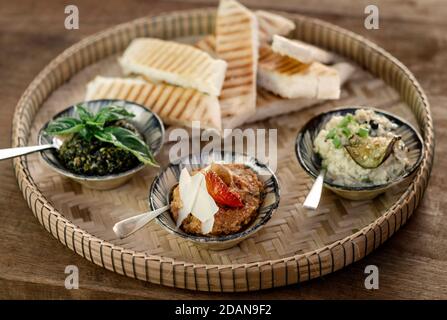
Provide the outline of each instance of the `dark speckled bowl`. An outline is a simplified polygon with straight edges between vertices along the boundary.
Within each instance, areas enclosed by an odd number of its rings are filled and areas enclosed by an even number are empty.
[[[213,161],[225,163],[237,163],[244,164],[258,174],[259,179],[263,182],[265,191],[263,202],[258,211],[258,215],[250,225],[242,231],[237,233],[224,236],[212,237],[214,236],[200,236],[190,235],[178,228],[173,220],[169,211],[162,214],[156,218],[156,221],[169,232],[185,239],[212,250],[222,250],[234,246],[243,240],[257,232],[265,225],[279,205],[280,193],[278,182],[276,177],[270,168],[263,164],[253,157],[236,153],[222,151],[204,155],[192,155],[182,158],[166,167],[154,180],[150,189],[149,202],[152,211],[169,204],[171,191],[178,183],[181,170],[186,167],[189,171],[205,167]]]
[[[156,155],[160,150],[163,144],[164,134],[164,127],[162,122],[158,116],[144,107],[140,105],[122,100],[114,100],[102,99],[83,102],[84,106],[91,112],[96,113],[102,108],[112,104],[122,107],[136,115],[133,119],[128,120],[139,132],[143,137],[153,154]],[[42,158],[49,167],[62,175],[72,179],[92,189],[104,190],[116,188],[126,182],[135,174],[146,166],[142,163],[133,169],[120,173],[101,176],[90,176],[75,174],[67,170],[59,161],[54,150],[41,151]],[[48,123],[39,131],[38,140],[38,144],[48,144],[52,142],[52,137],[43,132]],[[66,116],[70,117],[75,115],[75,106],[73,105],[54,116],[53,120],[60,117]]]
[[[359,106],[360,107],[350,107],[337,109],[322,113],[313,118],[307,123],[304,126],[298,134],[295,146],[296,155],[300,164],[305,171],[314,178],[318,176],[321,169],[321,159],[318,154],[314,151],[314,140],[320,131],[330,119],[333,115],[341,115],[352,114],[359,109],[371,109],[387,118],[398,125],[398,127],[395,133],[401,136],[405,144],[409,149],[409,153],[410,167],[405,174],[392,181],[380,185],[352,186],[337,184],[326,177],[324,181],[324,186],[341,196],[348,199],[355,200],[362,200],[371,199],[386,191],[391,187],[403,181],[410,176],[420,165],[424,151],[423,141],[420,135],[414,127],[404,120],[396,116],[381,110]]]

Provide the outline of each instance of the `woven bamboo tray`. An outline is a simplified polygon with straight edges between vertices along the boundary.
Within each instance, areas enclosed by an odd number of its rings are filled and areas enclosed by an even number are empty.
[[[326,103],[291,114],[248,125],[257,128],[278,128],[278,176],[282,190],[280,207],[269,222],[260,232],[233,248],[222,251],[208,251],[167,233],[155,223],[125,240],[117,239],[112,230],[113,223],[147,209],[147,189],[158,170],[148,168],[120,189],[108,191],[96,191],[87,189],[50,171],[37,154],[14,159],[14,167],[19,186],[35,216],[48,232],[73,251],[98,265],[123,275],[167,286],[197,290],[225,292],[257,290],[294,284],[331,273],[362,258],[374,250],[391,236],[406,222],[420,202],[428,182],[434,156],[434,135],[431,114],[426,96],[414,77],[403,64],[382,49],[362,37],[330,24],[303,16],[283,14],[295,21],[297,26],[294,37],[332,50],[356,63],[358,68],[353,79],[344,86],[341,100]],[[301,170],[294,156],[294,140],[301,125],[317,113],[338,106],[355,104],[368,105],[388,110],[408,119],[419,129],[424,139],[425,152],[421,167],[408,184],[402,185],[371,201],[353,202],[341,199],[325,190],[320,210],[315,214],[302,209],[301,204],[312,183],[311,179]],[[134,37],[148,36],[166,38],[198,37],[211,33],[214,28],[215,8],[203,10],[177,12],[139,19],[107,30],[89,37],[69,48],[56,58],[37,76],[24,93],[16,108],[13,123],[12,146],[17,147],[35,143],[37,131],[53,114],[71,104],[82,100],[85,93],[85,84],[96,75],[119,75],[116,57]],[[167,161],[167,147],[159,158],[163,166]]]

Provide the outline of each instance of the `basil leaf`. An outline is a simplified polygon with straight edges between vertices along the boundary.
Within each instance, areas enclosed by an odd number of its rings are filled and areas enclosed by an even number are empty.
[[[88,127],[84,127],[83,129],[79,131],[79,135],[85,139],[83,140],[90,141],[93,137],[94,135],[92,129]]]
[[[97,114],[94,119],[95,120],[93,121],[103,126],[108,122],[132,118],[135,116],[134,114],[121,107],[120,107],[112,105],[104,108],[100,110]]]
[[[88,122],[93,120],[93,114],[86,109],[83,105],[79,104],[75,106],[75,110],[79,117],[83,122]]]
[[[51,135],[63,135],[75,133],[80,132],[85,127],[81,120],[74,118],[66,117],[62,117],[55,120],[51,121],[48,125],[45,130],[45,132]]]
[[[151,152],[145,142],[140,139],[136,134],[129,130],[121,127],[111,126],[104,128],[104,130],[95,132],[94,135],[96,138],[102,141],[111,143],[117,147],[128,151],[135,155],[141,162],[151,165],[158,166]]]

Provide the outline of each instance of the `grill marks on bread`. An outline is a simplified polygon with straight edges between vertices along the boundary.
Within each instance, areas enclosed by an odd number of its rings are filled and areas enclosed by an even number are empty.
[[[167,124],[174,124],[186,126],[191,126],[191,121],[196,120],[201,121],[201,125],[206,128],[213,128],[221,131],[221,123],[219,105],[218,101],[216,97],[204,94],[194,89],[180,87],[162,83],[152,83],[140,79],[97,77],[87,85],[87,89],[86,100],[103,99],[121,99],[137,103],[143,105],[159,115]]]
[[[192,88],[204,93],[212,95],[219,96],[221,91],[227,64],[225,61],[213,58],[207,53],[192,46],[174,42],[151,38],[138,38],[133,40],[120,59],[120,63],[125,73],[129,74],[134,73],[139,74],[155,82],[162,81],[187,88]]]
[[[227,70],[220,98],[221,109],[224,116],[238,116],[247,117],[255,112],[256,102],[256,79],[258,55],[258,29],[255,15],[249,10],[237,2],[232,0],[221,0],[218,10],[216,24],[216,36],[214,42],[211,37],[204,41],[205,50],[213,50],[217,56],[227,62]]]

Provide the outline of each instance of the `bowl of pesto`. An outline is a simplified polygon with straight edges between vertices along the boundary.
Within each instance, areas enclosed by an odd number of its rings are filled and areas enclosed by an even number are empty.
[[[71,106],[54,116],[39,132],[38,141],[41,145],[54,143],[55,139],[59,142],[57,148],[40,152],[44,162],[52,169],[64,176],[72,179],[89,188],[103,190],[112,189],[120,186],[126,182],[135,174],[146,166],[159,166],[154,158],[163,145],[164,127],[159,117],[154,113],[140,105],[122,100],[112,100],[104,99],[84,102]]]

